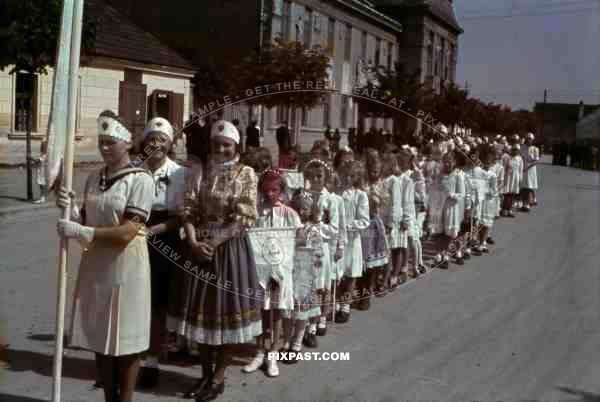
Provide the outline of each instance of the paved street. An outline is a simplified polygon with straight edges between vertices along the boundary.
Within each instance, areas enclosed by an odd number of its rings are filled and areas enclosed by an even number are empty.
[[[454,265],[449,271],[434,270],[384,298],[376,298],[369,312],[353,312],[350,323],[333,327],[325,338],[319,338],[321,352],[349,352],[351,361],[304,362],[294,366],[280,365],[281,377],[271,380],[261,373],[244,375],[238,366],[230,367],[223,401],[415,401],[486,401],[573,401],[588,402],[600,400],[600,235],[600,182],[598,173],[546,165],[540,168],[542,188],[538,196],[541,205],[530,214],[520,214],[513,220],[506,218],[498,221],[494,233],[497,245],[490,257],[476,257],[460,268]],[[0,241],[3,258],[0,262],[0,333],[10,345],[1,358],[9,367],[0,371],[0,402],[36,402],[50,400],[55,300],[57,237],[55,233],[56,209],[45,209],[35,213],[4,218]],[[90,390],[93,380],[94,364],[90,352],[67,350],[64,371],[64,402],[103,401],[102,391]],[[167,365],[156,393],[137,393],[136,401],[176,401],[174,394],[192,381],[200,369],[190,366]],[[69,295],[76,277],[79,249],[73,246],[69,277]]]

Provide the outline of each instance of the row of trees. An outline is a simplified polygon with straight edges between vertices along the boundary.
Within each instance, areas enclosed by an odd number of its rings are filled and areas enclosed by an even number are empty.
[[[367,98],[357,98],[361,112],[369,116],[394,118],[397,135],[411,136],[415,130],[416,120],[413,116],[419,111],[429,114],[435,123],[440,122],[452,130],[457,127],[469,129],[476,135],[495,135],[499,133],[521,133],[535,130],[536,122],[534,113],[524,109],[514,110],[507,106],[491,102],[487,103],[479,99],[470,97],[468,90],[459,88],[456,84],[450,83],[442,87],[440,92],[436,93],[429,82],[421,83],[419,71],[408,71],[403,64],[396,64],[393,70],[389,70],[383,67],[371,67],[368,72],[371,78],[366,86],[370,93],[375,90],[389,98],[395,98],[403,102],[402,109],[412,111],[408,113],[403,113],[388,106],[373,102]]]

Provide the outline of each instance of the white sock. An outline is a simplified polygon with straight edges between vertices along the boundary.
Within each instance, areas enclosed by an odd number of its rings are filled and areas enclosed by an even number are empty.
[[[319,327],[322,328],[326,327],[326,324],[327,320],[325,316],[321,316],[318,324]]]
[[[341,303],[337,303],[336,302],[335,307],[336,312],[340,311],[341,307]]]
[[[286,341],[283,346],[284,351],[285,350],[288,350],[290,347],[290,342],[288,341]]]
[[[317,330],[317,325],[314,323],[310,323],[309,326],[309,334],[316,334]]]
[[[442,261],[442,257],[441,254],[438,253],[434,258],[436,262],[440,262]]]
[[[341,305],[341,311],[346,313],[350,313],[350,305],[351,304],[345,303]]]

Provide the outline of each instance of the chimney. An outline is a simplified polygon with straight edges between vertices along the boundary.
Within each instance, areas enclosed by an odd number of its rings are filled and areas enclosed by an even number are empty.
[[[581,120],[583,118],[584,114],[584,105],[583,101],[580,101],[579,104],[578,120]]]

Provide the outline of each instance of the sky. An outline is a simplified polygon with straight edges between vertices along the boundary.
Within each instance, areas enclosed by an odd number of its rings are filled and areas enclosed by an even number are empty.
[[[600,0],[454,0],[455,14],[465,32],[459,37],[458,62],[456,80],[461,87],[468,83],[470,95],[486,101],[509,105],[514,109],[521,108],[532,109],[536,101],[543,101],[544,88],[548,90],[547,101],[573,103],[600,104]]]

